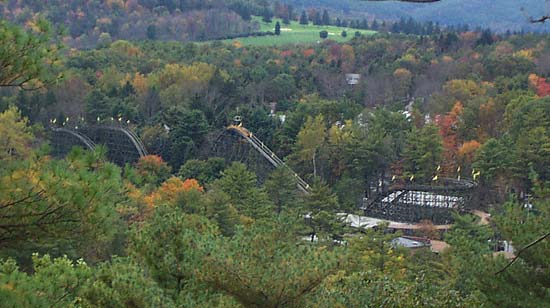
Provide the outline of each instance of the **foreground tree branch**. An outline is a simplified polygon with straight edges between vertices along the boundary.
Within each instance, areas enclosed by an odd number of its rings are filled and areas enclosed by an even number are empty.
[[[550,232],[549,232],[544,235],[538,238],[537,239],[521,249],[518,252],[512,260],[503,268],[494,274],[497,275],[505,271],[518,260],[519,256],[525,251],[529,249],[531,247],[537,244],[547,238],[550,237]]]
[[[529,22],[532,23],[544,23],[545,21],[550,19],[550,16],[548,15],[546,15],[539,18],[535,19],[533,17],[529,17]]]
[[[442,0],[365,0],[368,1],[372,2],[376,1],[380,2],[381,1],[396,1],[403,2],[420,3],[428,3],[439,2]]]

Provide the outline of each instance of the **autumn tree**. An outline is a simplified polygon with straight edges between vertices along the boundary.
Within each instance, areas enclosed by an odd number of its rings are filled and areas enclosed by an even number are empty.
[[[453,174],[458,166],[458,152],[461,142],[458,136],[457,131],[459,124],[460,118],[463,112],[464,106],[459,102],[457,102],[451,111],[444,116],[442,116],[436,124],[439,126],[439,132],[442,138],[443,156],[442,172],[449,174]]]
[[[310,166],[314,177],[318,176],[318,160],[319,152],[325,143],[326,129],[323,115],[319,115],[314,118],[309,117],[303,127],[298,134],[296,144],[296,160],[301,163]],[[308,163],[311,162],[311,165]]]
[[[177,106],[188,106],[194,97],[202,93],[206,90],[209,83],[215,75],[216,71],[215,66],[201,62],[197,62],[190,65],[168,64],[161,70],[150,76],[150,81],[153,85],[157,85],[160,91],[160,98],[161,102],[164,107]]]
[[[34,137],[28,124],[28,120],[26,118],[22,118],[20,113],[15,107],[11,107],[0,114],[0,159],[5,162],[13,160],[27,158],[31,153],[31,144],[34,140]]]
[[[144,157],[141,157],[135,165],[135,168],[139,177],[139,182],[148,183],[155,185],[158,185],[162,182],[169,177],[171,170],[167,163],[163,161],[161,157],[156,155],[148,155]]]

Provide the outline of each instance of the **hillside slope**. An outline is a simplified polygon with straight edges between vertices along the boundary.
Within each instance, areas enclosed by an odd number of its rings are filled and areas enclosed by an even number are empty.
[[[260,30],[265,32],[269,31],[274,32],[274,28],[276,21],[283,25],[280,35],[266,36],[254,36],[225,40],[225,42],[238,42],[244,45],[269,46],[298,45],[311,44],[317,42],[321,42],[320,35],[320,31],[324,30],[328,32],[328,39],[339,42],[345,42],[350,40],[356,36],[356,31],[363,35],[373,35],[376,31],[343,27],[329,26],[317,26],[312,24],[302,25],[295,21],[291,21],[289,25],[284,25],[282,20],[275,17],[271,23],[262,22],[261,17],[255,16],[252,20],[257,22],[260,26]],[[347,36],[341,36],[344,30]]]
[[[379,19],[397,19],[401,17],[411,17],[418,20],[430,20],[448,25],[462,24],[466,23],[474,27],[491,28],[497,31],[515,30],[550,31],[550,25],[544,24],[529,24],[525,14],[520,11],[523,6],[527,14],[534,16],[538,16],[545,13],[545,1],[541,0],[443,0],[437,3],[425,4],[417,4],[387,1],[379,2],[352,0],[284,0],[298,9],[313,7],[324,7],[338,12],[343,15],[354,16],[366,16]]]

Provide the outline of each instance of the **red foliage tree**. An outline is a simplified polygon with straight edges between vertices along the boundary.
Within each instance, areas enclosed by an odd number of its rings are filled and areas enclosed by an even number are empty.
[[[540,77],[535,74],[531,74],[529,77],[529,81],[530,85],[534,88],[536,92],[539,97],[550,96],[550,83],[546,78]]]

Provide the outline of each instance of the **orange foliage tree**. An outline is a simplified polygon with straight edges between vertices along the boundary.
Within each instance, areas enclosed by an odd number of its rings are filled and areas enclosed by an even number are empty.
[[[159,184],[170,175],[171,169],[168,165],[160,156],[156,155],[148,155],[143,157],[136,163],[135,168],[138,174],[143,180],[143,182],[157,185]]]
[[[451,111],[444,116],[438,118],[437,123],[439,128],[439,132],[443,140],[443,159],[442,170],[443,174],[453,174],[457,167],[458,155],[458,149],[461,143],[457,136],[457,127],[464,108],[461,102],[456,102]]]
[[[189,192],[191,191],[204,192],[204,189],[199,183],[196,179],[189,179],[183,180],[178,177],[172,177],[167,180],[155,191],[145,197],[145,201],[148,206],[152,208],[162,203],[175,204],[179,196],[183,193]]]

